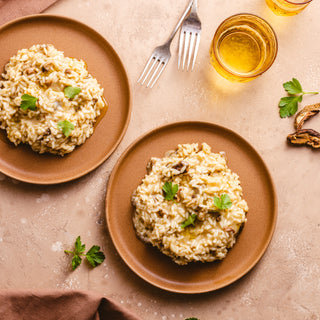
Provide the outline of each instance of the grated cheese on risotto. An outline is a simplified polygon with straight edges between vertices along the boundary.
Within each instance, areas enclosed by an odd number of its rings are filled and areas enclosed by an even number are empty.
[[[44,44],[42,45],[35,45],[28,49],[19,50],[6,65],[0,83],[0,128],[6,130],[8,139],[17,146],[21,143],[29,144],[34,151],[41,153],[47,152],[62,155],[72,152],[76,146],[83,144],[93,133],[96,120],[105,106],[102,89],[96,79],[89,75],[85,61],[73,58],[65,57],[63,52],[56,49],[53,45]],[[24,95],[36,101],[34,110],[21,108]],[[77,90],[75,95],[71,97],[65,94],[65,88]],[[67,124],[69,132],[63,130],[63,125]]]
[[[248,208],[243,196],[238,175],[228,168],[224,153],[212,153],[209,145],[204,143],[199,147],[197,143],[178,145],[177,150],[167,152],[163,158],[152,158],[147,166],[147,174],[132,195],[132,203],[134,207],[133,223],[137,235],[142,241],[158,248],[161,252],[170,257],[178,264],[183,265],[196,261],[207,262],[224,259],[235,243],[237,237],[246,221],[246,215]],[[172,186],[177,185],[178,189],[172,200],[166,200],[166,194],[163,187],[166,183]],[[231,205],[220,208],[216,206],[218,201],[226,197],[231,201]]]

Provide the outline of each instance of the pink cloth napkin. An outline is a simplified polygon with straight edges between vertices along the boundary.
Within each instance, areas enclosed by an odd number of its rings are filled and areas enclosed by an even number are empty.
[[[13,320],[37,320],[41,319],[50,320],[140,320],[130,312],[110,299],[92,292],[68,290],[0,290],[0,319]]]
[[[45,10],[51,5],[58,0],[0,0],[0,25],[5,23],[11,20],[27,15],[39,13]]]

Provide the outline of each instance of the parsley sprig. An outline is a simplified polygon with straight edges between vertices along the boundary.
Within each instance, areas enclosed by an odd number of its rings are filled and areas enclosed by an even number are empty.
[[[82,261],[82,257],[85,257],[89,263],[92,267],[95,267],[99,265],[105,260],[105,256],[103,252],[100,251],[100,247],[96,245],[92,246],[87,253],[83,253],[85,252],[85,244],[82,244],[80,236],[78,236],[75,243],[75,247],[74,251],[65,250],[64,252],[68,254],[73,254],[72,263],[72,269],[74,270],[80,265]]]
[[[178,190],[178,185],[171,182],[165,182],[165,183],[162,188],[162,189],[164,192],[165,196],[165,200],[173,200]]]
[[[81,88],[77,87],[68,86],[64,88],[64,93],[65,97],[72,99],[81,92]]]
[[[192,214],[181,224],[181,228],[185,228],[190,225],[193,225],[194,227],[194,224],[197,218],[197,214]]]
[[[70,122],[67,120],[62,120],[64,121],[59,121],[57,125],[58,128],[62,130],[63,134],[67,137],[70,135],[72,130],[74,130],[74,124]]]
[[[33,111],[37,110],[36,109],[36,103],[38,99],[38,98],[35,97],[31,95],[27,94],[23,94],[21,97],[21,102],[20,106],[22,110],[26,110],[29,109]]]
[[[218,209],[223,210],[230,208],[232,205],[232,203],[230,198],[228,194],[221,194],[220,198],[216,196],[214,196],[214,204]]]
[[[292,81],[289,81],[282,84],[284,88],[290,96],[285,97],[281,98],[279,103],[280,111],[279,109],[280,117],[282,118],[289,117],[293,115],[297,112],[298,108],[298,103],[303,101],[302,100],[304,95],[307,94],[318,94],[318,92],[305,92],[302,88],[301,84],[300,83],[296,78],[292,78]]]

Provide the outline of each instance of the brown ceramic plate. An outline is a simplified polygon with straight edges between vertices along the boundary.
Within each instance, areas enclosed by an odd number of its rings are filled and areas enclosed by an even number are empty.
[[[90,73],[95,77],[104,89],[104,96],[109,106],[106,114],[98,123],[93,134],[82,146],[78,147],[67,156],[61,157],[48,154],[40,155],[32,151],[30,147],[21,145],[16,147],[7,140],[4,130],[0,131],[0,172],[22,181],[41,184],[50,184],[68,181],[79,177],[93,170],[108,158],[120,142],[127,128],[131,113],[129,84],[125,70],[120,59],[109,43],[100,35],[96,31],[81,23],[65,17],[49,15],[33,15],[8,23],[0,28],[0,46],[1,50],[0,61],[0,70],[19,49],[28,48],[35,44],[52,44],[59,50],[64,51],[66,56],[82,59],[86,62]]]
[[[149,283],[166,290],[181,293],[199,293],[219,289],[232,283],[247,273],[259,260],[267,248],[273,234],[276,222],[277,210],[276,194],[270,174],[264,162],[252,146],[237,134],[223,127],[209,123],[201,122],[180,122],[161,127],[146,134],[133,143],[121,156],[112,173],[108,185],[106,200],[106,213],[107,223],[112,240],[119,254],[129,267],[138,275]],[[209,263],[195,263],[184,266],[177,265],[155,248],[144,244],[136,237],[132,222],[133,211],[130,201],[132,193],[139,184],[146,173],[146,165],[151,157],[163,157],[165,152],[176,148],[178,144],[199,142],[206,142],[211,146],[213,152],[226,151],[228,167],[239,175],[245,198],[249,205],[248,220],[234,247],[230,251],[224,261]]]

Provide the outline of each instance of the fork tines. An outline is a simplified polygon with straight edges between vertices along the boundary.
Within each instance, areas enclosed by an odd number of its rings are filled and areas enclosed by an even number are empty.
[[[198,16],[197,11],[197,0],[193,0],[192,3],[191,11],[188,17],[184,21],[181,27],[180,35],[179,48],[178,69],[180,69],[181,63],[181,57],[182,59],[182,70],[184,70],[187,58],[187,65],[186,70],[188,71],[190,66],[191,58],[192,60],[192,65],[191,70],[193,70],[199,47],[200,41],[201,26],[201,22]]]
[[[183,69],[184,71],[186,62],[187,62],[186,70],[188,71],[190,66],[191,59],[192,59],[192,63],[191,70],[192,71],[194,67],[197,55],[200,42],[200,30],[196,32],[192,31],[185,30],[181,30],[179,44],[179,48],[178,69]],[[181,62],[181,57],[182,59],[182,65]]]
[[[152,88],[158,79],[165,68],[166,64],[167,64],[168,60],[162,58],[153,53],[149,59],[141,75],[138,80],[138,84],[140,81],[142,86],[148,79],[147,85],[145,86]]]

